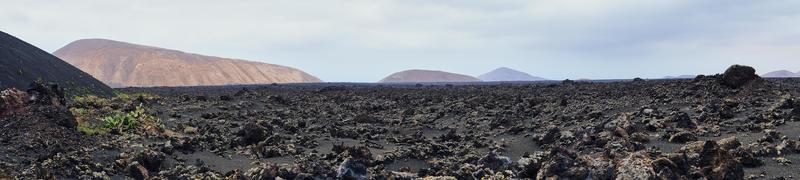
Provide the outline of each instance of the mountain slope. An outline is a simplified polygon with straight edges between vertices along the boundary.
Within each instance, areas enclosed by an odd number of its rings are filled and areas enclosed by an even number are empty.
[[[194,54],[173,50],[102,39],[86,39],[73,42],[53,53],[71,64],[83,70],[109,85],[116,87],[180,86],[226,85],[241,84],[290,83],[321,82],[318,78],[294,68],[271,64]]]
[[[541,81],[546,79],[539,77],[533,76],[529,74],[505,67],[501,67],[485,74],[478,76],[478,78],[484,81]]]
[[[109,96],[113,95],[113,90],[90,75],[56,57],[36,47],[13,36],[0,31],[0,88],[4,89],[14,87],[18,89],[25,90],[31,82],[39,80],[56,83],[63,87],[68,95],[94,94],[104,96]]]
[[[761,76],[764,77],[774,77],[772,78],[781,77],[800,77],[800,72],[796,73],[791,72],[786,70],[778,70],[780,71],[775,71],[766,73]]]
[[[480,82],[481,80],[471,76],[440,71],[428,70],[407,70],[392,74],[383,79],[378,82],[381,83],[398,83],[421,82]]]

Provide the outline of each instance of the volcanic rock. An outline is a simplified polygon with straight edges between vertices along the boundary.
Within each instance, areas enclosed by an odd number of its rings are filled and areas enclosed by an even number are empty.
[[[686,145],[681,148],[680,152],[685,153],[691,165],[699,168],[699,169],[706,178],[713,179],[743,179],[744,173],[742,163],[738,161],[726,150],[719,147],[715,141],[700,141]]]
[[[494,171],[501,171],[506,169],[509,168],[512,163],[511,159],[507,157],[503,156],[501,156],[493,152],[491,152],[485,156],[480,159],[478,164],[483,167],[488,168]]]
[[[248,145],[255,144],[264,140],[269,136],[268,131],[266,128],[256,123],[251,122],[244,125],[237,133],[239,137],[239,142],[243,145]]]
[[[692,141],[696,141],[697,139],[696,135],[694,133],[686,131],[681,131],[683,132],[679,132],[673,135],[669,138],[669,142],[676,143],[684,143]]]
[[[654,170],[651,164],[653,164],[651,159],[645,152],[641,151],[640,152],[632,153],[625,158],[622,159],[616,163],[616,168],[615,172],[617,179],[653,179],[656,175]]]
[[[745,66],[736,64],[738,65],[733,65],[726,70],[724,74],[722,74],[722,83],[727,86],[734,88],[738,88],[746,84],[755,79],[759,78],[759,76],[755,74],[755,69],[749,66]]]

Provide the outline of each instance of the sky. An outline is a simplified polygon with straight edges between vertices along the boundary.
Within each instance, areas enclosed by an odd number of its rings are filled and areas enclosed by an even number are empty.
[[[720,73],[731,64],[753,65],[760,73],[784,69],[800,72],[800,1],[794,0],[481,0],[235,0],[227,1],[205,0],[50,0],[46,1],[4,0],[0,14],[0,29],[47,51],[52,52],[74,40],[89,38],[103,38],[215,56],[250,60],[296,67],[329,82],[375,82],[392,73],[409,69],[432,69],[477,76],[499,67],[507,67],[550,79],[593,79],[658,78],[671,75]]]

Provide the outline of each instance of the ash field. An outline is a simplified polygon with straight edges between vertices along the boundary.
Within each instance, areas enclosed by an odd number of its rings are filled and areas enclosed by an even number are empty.
[[[733,66],[724,74],[681,80],[637,80],[621,82],[592,82],[512,83],[442,85],[388,84],[336,84],[161,88],[136,88],[118,89],[118,97],[106,98],[90,96],[64,100],[55,89],[42,88],[26,91],[4,90],[0,136],[0,177],[18,178],[97,179],[417,179],[767,179],[800,177],[800,79],[761,79],[749,67]]]

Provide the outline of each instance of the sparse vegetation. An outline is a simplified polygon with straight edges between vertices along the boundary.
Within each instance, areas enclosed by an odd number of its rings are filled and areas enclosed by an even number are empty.
[[[160,97],[145,93],[128,94],[118,92],[116,97],[110,98],[104,98],[91,95],[85,96],[77,96],[73,98],[73,103],[70,109],[71,113],[75,116],[78,124],[77,130],[89,135],[102,134],[113,132],[125,133],[133,131],[152,132],[162,128],[162,124],[159,118],[152,115],[148,114],[146,106],[142,101],[151,101]]]

